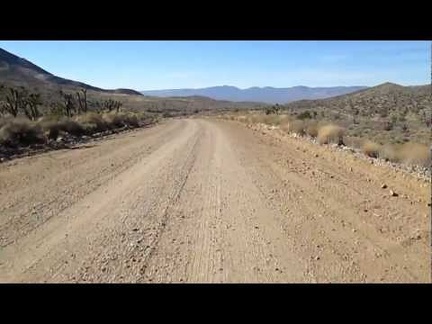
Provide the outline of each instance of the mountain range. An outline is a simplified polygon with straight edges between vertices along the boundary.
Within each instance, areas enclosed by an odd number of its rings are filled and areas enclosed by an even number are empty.
[[[316,87],[298,86],[286,88],[262,87],[253,87],[245,89],[240,89],[236,87],[224,85],[212,87],[195,89],[179,89],[157,90],[145,90],[140,92],[145,95],[164,97],[176,97],[203,96],[218,100],[225,100],[237,102],[239,101],[258,102],[269,103],[273,104],[277,103],[282,104],[294,101],[308,99],[322,99],[347,94],[368,88],[364,86],[353,86],[345,87],[341,86],[335,87]]]
[[[119,89],[111,90],[103,89],[80,82],[67,79],[56,76],[25,59],[8,52],[0,48],[0,82],[18,85],[23,85],[34,88],[53,89],[57,88],[70,89],[84,88],[91,91],[117,94],[138,95],[142,96],[141,92],[129,89]]]

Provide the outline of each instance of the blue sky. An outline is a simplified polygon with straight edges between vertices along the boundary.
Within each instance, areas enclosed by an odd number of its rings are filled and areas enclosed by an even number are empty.
[[[0,41],[0,47],[14,54],[25,58],[53,74],[104,88],[130,88],[138,90],[185,88],[195,88],[222,85],[231,85],[243,88],[258,86],[288,87],[297,85],[314,86],[338,86],[361,85],[371,86],[386,82],[391,82],[407,85],[429,84],[431,72],[431,43],[422,41],[228,41],[25,41]]]

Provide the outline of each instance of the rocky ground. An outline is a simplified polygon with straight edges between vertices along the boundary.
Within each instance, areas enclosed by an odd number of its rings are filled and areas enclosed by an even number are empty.
[[[430,182],[409,173],[359,157],[354,153],[334,147],[322,146],[263,127],[248,128],[236,122],[198,118],[170,120],[149,128],[109,136],[90,144],[77,144],[76,149],[57,150],[0,163],[0,282],[431,282],[431,259]]]

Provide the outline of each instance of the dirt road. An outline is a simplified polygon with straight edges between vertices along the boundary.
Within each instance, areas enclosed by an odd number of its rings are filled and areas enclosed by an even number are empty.
[[[0,282],[431,282],[430,213],[430,184],[406,175],[293,138],[280,138],[252,130],[232,122],[204,119],[171,120],[151,128],[118,135],[73,149],[46,153],[0,164]],[[394,190],[399,196],[392,197],[389,190]]]

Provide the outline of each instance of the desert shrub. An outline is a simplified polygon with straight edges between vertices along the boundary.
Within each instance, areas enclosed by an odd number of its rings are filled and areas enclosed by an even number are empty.
[[[353,148],[360,149],[363,147],[364,142],[365,141],[360,138],[356,137],[344,137],[344,143],[348,146]]]
[[[124,116],[123,114],[119,114],[114,112],[109,112],[111,113],[104,113],[102,116],[103,121],[104,121],[108,128],[119,128],[124,126],[125,124],[124,120]]]
[[[85,126],[72,119],[66,118],[62,119],[58,122],[58,124],[59,130],[67,133],[74,136],[80,136],[85,134],[89,132],[88,131]]]
[[[405,163],[410,164],[425,166],[430,165],[431,161],[431,152],[429,146],[422,144],[409,142],[402,145],[398,153],[400,160]]]
[[[14,117],[10,116],[8,117],[4,117],[0,118],[0,128],[1,128],[5,125],[9,123],[13,120],[14,120]]]
[[[307,119],[311,119],[312,117],[311,113],[309,111],[305,111],[301,113],[296,117],[301,120]]]
[[[243,115],[242,116],[238,116],[237,119],[239,122],[244,122],[242,123],[247,122],[247,117]]]
[[[53,139],[54,140],[58,138],[60,131],[61,131],[59,122],[55,120],[43,119],[38,121],[38,124],[42,130],[44,135],[49,139]]]
[[[343,136],[345,132],[345,129],[339,126],[333,124],[329,124],[319,128],[317,137],[320,144],[324,144],[335,143],[340,145],[343,144]]]
[[[263,115],[261,119],[261,122],[265,124],[270,125],[276,126],[279,125],[281,120],[280,119],[279,115],[273,114],[269,114],[271,115]]]
[[[305,125],[303,121],[299,120],[294,120],[289,123],[289,130],[291,133],[295,133],[299,135],[304,135],[305,133]]]
[[[86,132],[94,132],[103,131],[108,129],[108,125],[107,124],[104,120],[101,115],[98,114],[93,112],[89,112],[75,117],[75,121],[82,125],[82,126]]]
[[[258,123],[260,122],[260,118],[261,116],[257,114],[254,114],[250,116],[250,122],[253,123]]]
[[[123,123],[128,126],[131,127],[139,127],[139,122],[140,118],[142,120],[148,119],[148,117],[144,115],[140,116],[137,115],[132,113],[128,113],[123,115]]]
[[[377,158],[380,156],[381,145],[380,145],[377,143],[368,140],[364,142],[362,146],[362,152],[366,155],[370,157]]]
[[[400,156],[399,152],[400,148],[400,145],[390,144],[386,144],[380,147],[379,157],[386,160],[387,161],[396,162],[400,162]]]
[[[301,120],[292,120],[285,124],[284,125],[283,130],[284,130],[290,133],[294,133],[300,135],[304,135],[305,133],[305,123]]]
[[[318,122],[314,121],[310,121],[306,123],[305,129],[305,133],[313,138],[315,138],[318,136],[318,132],[319,128]]]
[[[16,118],[6,123],[4,123],[0,129],[0,144],[13,147],[22,145],[23,146],[27,146],[32,144],[41,143],[45,141],[43,136],[42,129],[36,124],[27,119],[23,118]]]

